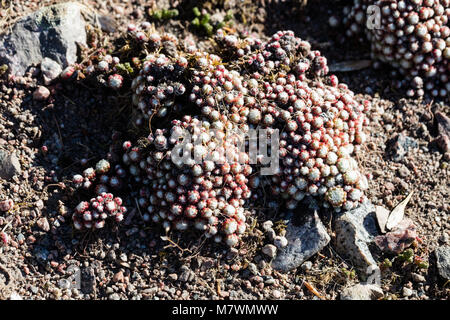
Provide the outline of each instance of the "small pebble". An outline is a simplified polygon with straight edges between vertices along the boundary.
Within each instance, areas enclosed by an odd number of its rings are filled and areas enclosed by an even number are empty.
[[[47,99],[50,95],[50,91],[45,87],[44,86],[40,86],[34,91],[33,95],[33,99],[38,101],[42,101]]]
[[[2,201],[0,201],[0,211],[4,211],[5,212],[11,210],[13,208],[14,204],[13,200],[9,199]]]
[[[269,221],[265,221],[262,225],[263,230],[268,231],[270,229],[272,229],[273,223],[271,220],[267,220]]]
[[[308,261],[304,262],[301,266],[302,270],[307,271],[311,270],[313,265],[311,261]]]
[[[280,249],[286,247],[288,244],[288,240],[283,236],[276,236],[274,240],[274,244],[276,247]]]
[[[120,256],[120,260],[124,262],[128,261],[127,260],[127,255],[125,253],[121,253]]]
[[[406,287],[403,287],[402,294],[405,297],[409,297],[413,294],[413,290]]]
[[[116,273],[113,277],[113,282],[124,282],[124,276],[122,271],[120,271]]]
[[[179,276],[175,273],[171,273],[173,274],[169,274],[168,277],[171,281],[177,281],[178,277]]]
[[[69,280],[65,279],[61,279],[58,283],[59,288],[62,289],[66,289],[70,288],[71,284]]]
[[[258,275],[259,271],[258,273],[258,269],[257,266],[253,263],[249,263],[248,268],[249,271],[254,275]]]
[[[51,229],[50,228],[47,218],[43,217],[43,218],[38,219],[36,223],[39,228],[44,231],[47,232]]]
[[[281,292],[278,290],[273,290],[272,293],[273,298],[276,299],[280,299],[281,297]]]
[[[262,252],[266,255],[271,258],[274,258],[276,256],[277,248],[277,247],[271,244],[267,244],[262,248]]]
[[[120,298],[119,294],[115,293],[111,293],[113,294],[109,295],[109,300],[120,300]]]
[[[424,276],[416,273],[411,273],[412,280],[415,282],[419,283],[426,282],[426,280]]]

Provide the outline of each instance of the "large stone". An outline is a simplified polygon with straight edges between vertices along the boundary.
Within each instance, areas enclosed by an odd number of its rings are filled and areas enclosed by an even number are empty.
[[[301,208],[288,222],[286,230],[286,237],[288,241],[288,245],[284,248],[280,249],[277,256],[272,263],[274,269],[285,272],[297,268],[304,262],[325,247],[329,243],[330,239],[325,227],[322,223],[315,208],[307,207],[305,208]]]
[[[450,280],[450,246],[441,246],[435,250],[438,271],[440,275],[440,276],[447,280]]]
[[[11,179],[14,175],[19,174],[21,173],[21,169],[19,161],[17,157],[13,154],[8,153],[7,151],[1,150],[0,151],[0,178],[7,180]]]
[[[38,65],[46,58],[51,59],[63,67],[76,62],[77,58],[77,42],[86,45],[86,24],[88,20],[84,18],[89,16],[90,12],[88,8],[78,3],[72,2],[68,2],[43,8],[23,18],[16,23],[9,34],[5,35],[0,43],[0,62],[7,64],[11,73],[17,76],[22,76],[31,65]]]
[[[378,235],[375,217],[375,207],[368,201],[359,206],[358,208],[342,213],[336,217],[334,224],[335,234],[336,232],[335,246],[339,254],[349,259],[358,269],[360,271],[366,274],[376,266],[376,263],[369,249],[369,244],[374,241],[374,237]]]

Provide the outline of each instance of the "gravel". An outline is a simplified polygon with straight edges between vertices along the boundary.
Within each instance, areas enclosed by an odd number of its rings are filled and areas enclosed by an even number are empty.
[[[43,218],[38,219],[36,223],[37,225],[42,231],[47,232],[50,230],[50,226],[48,221],[47,218],[43,217]]]

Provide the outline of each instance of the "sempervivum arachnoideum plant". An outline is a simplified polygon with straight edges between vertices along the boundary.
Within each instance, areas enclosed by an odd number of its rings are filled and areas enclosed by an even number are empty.
[[[108,192],[112,190],[117,190],[121,188],[123,184],[123,178],[125,178],[126,173],[119,163],[112,168],[110,162],[102,158],[95,166],[95,168],[90,167],[83,170],[82,174],[76,174],[72,177],[72,181],[75,188],[79,188],[87,190],[94,190],[97,195]]]
[[[327,60],[317,51],[311,50],[310,44],[295,36],[292,31],[277,32],[268,42],[259,45],[258,52],[252,52],[246,39],[238,39],[228,36],[218,35],[228,47],[243,51],[243,72],[229,71],[214,59],[213,63],[206,63],[212,59],[206,59],[201,63],[206,70],[195,71],[193,94],[189,98],[202,108],[202,112],[206,115],[218,114],[217,110],[225,106],[228,111],[230,120],[238,124],[241,130],[246,131],[250,128],[263,128],[278,129],[280,133],[279,149],[280,169],[278,173],[264,180],[255,177],[254,184],[259,185],[260,180],[271,186],[271,194],[277,197],[281,196],[289,209],[295,208],[298,202],[308,195],[321,197],[323,206],[331,206],[337,210],[354,208],[364,199],[363,192],[367,187],[367,178],[358,171],[357,163],[351,156],[357,146],[365,141],[364,127],[367,123],[364,113],[368,107],[367,101],[362,104],[355,100],[353,92],[344,84],[339,84],[336,76],[328,74]]]
[[[170,112],[179,112],[181,109],[181,104],[176,102],[176,97],[183,95],[187,89],[181,81],[188,65],[186,57],[180,56],[173,60],[162,53],[149,55],[145,58],[138,76],[134,78],[132,83],[133,97],[133,103],[140,111],[144,119],[148,121],[154,114],[158,117],[164,117]],[[139,125],[143,121],[142,117],[137,119]]]
[[[167,231],[174,229],[180,231],[191,228],[203,231],[208,238],[212,238],[217,242],[223,241],[231,246],[237,245],[239,236],[245,232],[247,211],[244,207],[251,195],[251,191],[247,184],[252,169],[248,162],[247,153],[239,151],[235,145],[224,142],[227,129],[231,131],[233,124],[224,116],[214,121],[201,117],[184,116],[182,120],[173,120],[170,129],[158,129],[148,137],[149,144],[145,147],[131,147],[123,157],[124,164],[128,166],[133,185],[140,186],[138,203],[143,213],[144,220],[160,224]],[[191,139],[185,140],[187,132]]]
[[[376,60],[389,64],[403,76],[405,80],[397,81],[397,87],[407,87],[407,96],[422,96],[427,91],[434,97],[449,99],[450,93],[450,0],[397,0],[393,1],[381,0],[354,0],[352,4],[344,9],[344,17],[341,22],[337,17],[330,17],[330,25],[335,26],[342,24],[346,29],[346,36],[353,37],[363,34],[370,43],[372,57]]]
[[[191,47],[184,50],[172,36],[157,34],[149,24],[145,23],[138,27],[131,25],[128,31],[138,50],[134,58],[122,61],[106,55],[91,68],[92,74],[111,77],[119,65],[133,65],[133,70],[122,83],[121,92],[129,91],[134,108],[140,115],[137,124],[151,123],[153,128],[144,127],[146,137],[137,136],[121,145],[120,152],[113,146],[108,161],[104,160],[73,178],[75,185],[100,195],[126,184],[128,192],[135,195],[143,220],[161,225],[165,231],[194,229],[204,233],[206,237],[235,246],[247,227],[248,215],[263,202],[294,209],[304,197],[312,196],[321,200],[322,205],[337,210],[354,208],[363,200],[367,182],[352,156],[365,139],[363,129],[367,122],[364,113],[368,107],[368,102],[360,103],[345,84],[340,84],[336,76],[328,74],[327,60],[307,42],[295,36],[292,31],[279,31],[266,41],[250,37],[244,38],[219,31],[215,39],[218,46],[210,53]],[[266,129],[269,136],[279,132],[279,140],[270,142],[269,148],[276,146],[278,169],[268,176],[261,177],[263,165],[261,155],[257,155],[255,164],[249,159],[247,133],[254,129]],[[85,210],[92,211],[85,203],[77,211],[75,221],[79,221]],[[180,116],[181,105],[185,116]]]
[[[126,207],[122,205],[123,201],[120,197],[115,197],[110,191],[119,191],[123,186],[126,176],[126,172],[119,163],[112,168],[109,161],[102,159],[96,163],[95,168],[91,167],[87,168],[80,174],[75,174],[72,178],[72,183],[75,188],[81,191],[85,199],[94,196],[88,201],[81,201],[74,210],[72,218],[75,229],[80,230],[91,230],[100,229],[104,227],[107,220],[118,223],[122,221],[127,211]]]
[[[89,201],[81,201],[76,207],[72,216],[72,218],[75,229],[79,230],[100,229],[104,227],[106,222],[108,219],[116,222],[122,222],[124,215],[127,211],[126,207],[122,206],[122,199],[118,197],[114,197],[113,194],[104,192]]]

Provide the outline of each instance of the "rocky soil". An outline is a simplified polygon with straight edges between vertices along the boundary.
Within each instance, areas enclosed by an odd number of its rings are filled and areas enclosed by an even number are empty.
[[[305,299],[404,299],[421,300],[450,298],[450,225],[449,194],[450,168],[449,137],[442,119],[450,115],[449,102],[409,99],[391,87],[388,71],[369,68],[336,74],[360,97],[371,100],[369,138],[358,158],[361,168],[371,177],[368,197],[373,204],[391,210],[413,191],[404,213],[413,222],[417,235],[408,252],[384,252],[373,243],[373,236],[380,233],[375,219],[363,230],[356,224],[368,245],[355,253],[342,251],[336,226],[340,218],[306,205],[298,210],[311,220],[300,221],[279,211],[270,216],[257,216],[240,249],[229,249],[200,240],[194,234],[182,237],[175,234],[166,237],[160,230],[144,225],[138,210],[133,209],[133,199],[127,199],[131,209],[126,221],[116,229],[105,229],[95,234],[74,232],[70,216],[73,208],[80,200],[70,192],[68,179],[87,166],[92,166],[108,152],[111,133],[122,130],[126,120],[123,113],[111,114],[110,109],[121,110],[123,100],[100,88],[54,80],[57,67],[50,63],[30,68],[22,77],[3,74],[0,79],[0,233],[0,299]],[[328,26],[327,17],[337,12],[340,5],[325,1],[310,1],[304,9],[298,1],[220,1],[207,1],[195,4],[191,1],[87,0],[81,2],[94,9],[100,18],[105,41],[112,41],[132,22],[148,20],[154,11],[163,8],[178,8],[179,17],[155,22],[156,27],[206,47],[213,45],[207,35],[191,26],[192,9],[196,4],[221,19],[230,8],[233,12],[233,28],[266,37],[278,30],[290,29],[321,51],[331,65],[344,61],[369,59],[367,47],[350,43],[338,46],[336,31]],[[49,0],[43,1],[21,0],[8,2],[0,10],[0,32],[9,33],[18,19],[48,5],[64,1]],[[381,286],[357,284],[366,280],[357,259],[369,249],[381,271]],[[281,249],[286,238],[289,242],[288,248]],[[295,247],[295,239],[301,244]]]

